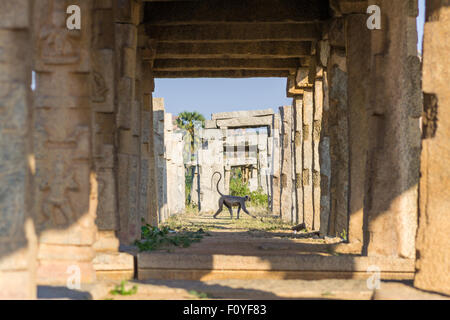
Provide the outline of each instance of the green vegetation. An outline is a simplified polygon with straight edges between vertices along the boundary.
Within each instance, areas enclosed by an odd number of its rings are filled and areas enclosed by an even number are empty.
[[[197,215],[199,213],[198,210],[198,206],[196,204],[190,203],[191,204],[186,204],[185,211],[188,214]]]
[[[131,289],[127,290],[125,288],[127,281],[123,280],[120,285],[116,285],[114,289],[110,291],[110,294],[115,295],[120,295],[124,296],[128,295],[132,295],[136,294],[138,289],[137,285],[134,285]]]
[[[250,200],[249,206],[258,207],[268,207],[268,195],[259,187],[258,190],[251,192],[248,186],[248,183],[244,183],[242,177],[242,172],[241,168],[235,169],[231,178],[230,179],[230,194],[234,196],[238,196],[243,197],[249,194]]]
[[[170,248],[171,246],[182,247],[189,247],[192,243],[199,242],[203,237],[206,233],[201,228],[196,231],[188,231],[184,230],[177,232],[171,230],[169,226],[165,225],[160,228],[151,226],[143,221],[143,225],[141,228],[141,240],[136,240],[135,244],[140,251],[151,251],[161,249]]]
[[[194,214],[186,212],[186,214],[180,215],[173,215],[168,218],[163,224],[163,226],[167,226],[170,230],[175,230],[179,232],[184,231],[203,233],[206,237],[210,235],[206,232],[213,224],[209,225],[201,223],[196,224],[191,222],[189,219],[197,216],[197,210]]]
[[[191,135],[192,138],[194,135],[194,130],[196,123],[200,123],[202,127],[204,127],[205,119],[203,115],[198,112],[194,111],[192,112],[186,111],[182,111],[184,112],[179,113],[177,119],[176,118],[176,123],[179,128],[187,130]]]
[[[244,183],[242,177],[242,172],[240,168],[235,169],[237,170],[233,170],[233,174],[231,178],[230,179],[230,194],[234,196],[244,197],[245,196],[250,194],[250,190],[249,189],[248,184]]]
[[[334,296],[334,294],[332,292],[326,291],[321,294],[323,297]]]
[[[195,130],[201,127],[204,128],[205,120],[204,116],[198,112],[195,111],[191,112],[185,111],[178,114],[176,121],[176,125],[181,129],[187,130],[188,135],[184,139],[191,143],[186,143],[184,153],[186,155],[191,155],[191,159],[183,159],[187,161],[193,160],[193,156],[196,150],[201,142],[199,137],[195,136]]]
[[[268,196],[266,193],[265,194],[261,188],[258,188],[258,190],[251,192],[250,193],[250,197],[251,199],[250,204],[253,206],[263,206],[267,207],[268,203]]]
[[[347,241],[347,233],[345,229],[344,228],[340,235],[341,238],[345,241]]]
[[[198,292],[194,290],[190,290],[188,293],[193,296],[197,297],[199,299],[205,299],[209,298],[207,294],[207,293],[202,292]]]

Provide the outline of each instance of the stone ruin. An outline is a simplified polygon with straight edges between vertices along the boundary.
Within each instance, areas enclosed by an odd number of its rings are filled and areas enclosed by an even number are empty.
[[[268,195],[270,211],[284,220],[293,223],[304,223],[309,230],[320,231],[324,234],[334,234],[335,225],[329,231],[330,212],[330,189],[328,185],[330,178],[330,147],[329,138],[321,135],[323,107],[323,98],[314,105],[312,94],[306,99],[293,101],[296,105],[280,107],[277,115],[272,109],[216,113],[211,115],[211,120],[206,120],[205,128],[195,133],[201,140],[202,147],[198,151],[196,160],[186,166],[196,168],[194,182],[192,189],[192,201],[197,204],[201,212],[217,211],[218,195],[216,188],[217,175],[213,185],[211,182],[213,173],[219,171],[223,177],[220,187],[223,193],[228,194],[232,167],[246,167],[252,172],[248,184],[251,192],[260,188]],[[323,97],[322,77],[315,82],[316,97]],[[337,220],[331,216],[332,221],[346,229],[346,215]],[[266,133],[247,131],[248,128],[266,128]],[[308,75],[308,69],[299,69],[299,74]]]
[[[158,190],[157,189],[158,207],[159,213],[158,218],[158,222],[163,222],[172,214],[179,214],[185,212],[185,171],[183,155],[184,149],[183,132],[174,131],[172,114],[164,112],[164,98],[153,98],[153,115],[154,135],[155,161]]]
[[[195,133],[201,140],[201,145],[195,155],[195,159],[186,165],[189,167],[195,167],[191,201],[198,205],[200,212],[217,211],[219,195],[216,190],[216,186],[219,176],[213,177],[214,172],[219,172],[222,176],[219,189],[223,194],[230,194],[229,186],[232,168],[244,168],[247,173],[248,184],[250,191],[255,191],[259,188],[271,198],[272,192],[272,173],[273,162],[272,153],[278,151],[278,136],[274,137],[274,126],[278,119],[272,109],[263,110],[228,112],[212,114],[212,120],[206,120],[205,129],[200,129]],[[249,128],[265,128],[262,132],[252,130]]]
[[[427,0],[423,61],[416,52],[418,0],[317,0],[272,0],[252,1],[216,0],[214,7],[208,1],[104,0],[1,0],[0,9],[0,298],[36,298],[36,284],[66,284],[68,269],[75,265],[80,271],[82,283],[91,283],[103,277],[133,277],[133,257],[119,251],[119,246],[132,244],[140,235],[141,219],[157,226],[173,210],[183,210],[171,201],[183,193],[176,181],[181,165],[175,154],[179,139],[157,101],[153,101],[154,78],[209,77],[283,77],[287,79],[287,95],[293,98],[293,106],[281,107],[279,120],[280,142],[280,169],[273,167],[272,208],[289,221],[306,223],[312,228],[334,235],[346,230],[348,252],[363,257],[380,257],[415,264],[411,275],[417,288],[449,294],[450,237],[449,150],[450,133],[449,48],[450,7],[447,0]],[[67,30],[65,22],[68,4],[81,7],[82,30]],[[369,2],[378,4],[381,11],[381,29],[367,29]],[[212,119],[217,129],[205,129],[219,139],[221,124],[238,120]],[[207,156],[211,149],[222,147],[208,142]],[[226,171],[226,157],[217,169]],[[31,90],[32,71],[35,75],[35,91]],[[208,188],[200,178],[200,189]]]

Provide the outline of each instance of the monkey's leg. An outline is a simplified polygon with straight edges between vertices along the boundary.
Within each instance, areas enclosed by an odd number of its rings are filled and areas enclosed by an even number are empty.
[[[232,206],[227,204],[226,202],[225,205],[228,209],[229,210],[231,219],[233,219],[233,213]]]
[[[243,211],[250,216],[256,219],[256,216],[254,216],[248,212],[247,208],[246,210],[245,202],[242,206]]]
[[[223,204],[224,204],[222,197],[220,200],[219,198],[219,208],[215,214],[214,214],[213,218],[216,218],[219,213],[222,212],[223,208]]]
[[[237,215],[237,219],[239,219],[239,214],[241,209],[241,205],[239,203],[238,208]]]

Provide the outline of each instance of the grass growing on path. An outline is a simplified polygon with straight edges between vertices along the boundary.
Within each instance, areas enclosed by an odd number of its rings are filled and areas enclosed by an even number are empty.
[[[224,211],[217,219],[213,219],[212,214],[185,214],[172,216],[163,224],[172,230],[187,231],[194,231],[200,229],[204,231],[250,231],[286,231],[291,230],[291,225],[282,221],[280,218],[259,215],[258,219],[251,218],[244,213],[242,213],[239,220],[236,219],[236,215],[234,215],[233,219],[230,219],[229,213]],[[260,216],[263,218],[261,222]]]
[[[180,247],[189,247],[192,243],[199,242],[205,235],[209,235],[202,229],[197,229],[197,231],[190,231],[186,230],[174,231],[169,226],[165,225],[160,228],[152,226],[146,223],[141,228],[141,240],[136,240],[135,244],[140,251],[151,251],[163,249],[169,249],[173,246]]]

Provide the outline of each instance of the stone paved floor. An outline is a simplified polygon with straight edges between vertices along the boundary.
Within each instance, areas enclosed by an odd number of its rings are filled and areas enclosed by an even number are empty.
[[[209,281],[162,281],[158,280],[138,281],[131,281],[126,283],[125,287],[128,291],[132,286],[137,285],[137,293],[130,295],[109,294],[121,282],[117,281],[99,282],[93,285],[85,285],[79,290],[71,290],[61,287],[40,286],[38,292],[38,299],[74,299],[83,300],[87,299],[104,300],[183,300],[188,299],[192,300],[201,299],[259,299],[264,300],[287,299],[341,299],[364,300],[414,300],[443,299],[450,300],[450,297],[432,293],[428,293],[414,288],[410,282],[392,282],[382,281],[379,290],[371,290],[367,288],[366,281],[362,280],[346,280],[329,279],[316,281],[296,280],[231,280]]]
[[[225,280],[195,281],[191,280],[161,280],[129,281],[125,283],[126,291],[137,285],[137,293],[130,295],[111,294],[110,292],[122,283],[117,280],[105,280],[89,285],[83,285],[80,290],[70,290],[64,287],[40,286],[38,292],[38,299],[60,299],[133,300],[167,300],[202,299],[353,299],[361,300],[378,299],[450,299],[447,297],[414,289],[411,282],[382,281],[379,291],[368,289],[366,280],[345,279],[305,280],[259,280],[251,279],[243,280],[229,279]],[[313,233],[292,231],[289,225],[281,224],[267,217],[263,223],[244,215],[240,221],[230,220],[228,214],[223,214],[217,219],[213,219],[211,213],[202,215],[190,215],[172,218],[167,225],[176,230],[196,230],[200,228],[211,234],[198,243],[194,243],[188,248],[171,248],[170,252],[249,255],[292,254],[336,255],[335,250],[343,240],[339,238],[321,239]]]
[[[217,219],[213,219],[212,214],[189,215],[173,217],[166,223],[172,228],[176,230],[187,229],[196,231],[201,228],[211,236],[205,236],[201,242],[192,244],[189,248],[172,248],[171,252],[180,252],[214,254],[231,254],[254,255],[262,254],[266,255],[275,254],[309,254],[314,253],[322,255],[331,255],[335,253],[330,249],[336,247],[336,244],[341,243],[343,239],[328,237],[324,239],[319,238],[316,233],[302,230],[298,232],[291,230],[291,225],[280,223],[279,220],[269,217],[264,217],[262,222],[260,219],[254,219],[242,213],[240,220],[235,219],[231,220],[228,213],[223,212]]]

